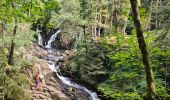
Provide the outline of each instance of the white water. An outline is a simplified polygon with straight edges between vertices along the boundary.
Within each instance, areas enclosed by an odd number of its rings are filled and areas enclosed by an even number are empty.
[[[82,86],[70,81],[69,78],[65,77],[61,75],[59,75],[60,71],[59,66],[55,66],[55,62],[51,61],[49,61],[49,67],[52,71],[56,72],[57,76],[61,81],[63,84],[74,87],[75,88],[83,90],[88,93],[89,93],[92,99],[93,100],[100,100],[95,92],[93,92]],[[44,47],[48,48],[51,48],[51,44],[55,39],[57,36],[57,34],[61,32],[61,30],[58,30],[55,34],[51,36],[50,41],[49,39],[48,44]],[[39,38],[38,40],[38,44],[42,46],[42,39],[41,34],[38,34]],[[51,52],[53,51],[49,50],[47,51]]]
[[[69,78],[59,75],[60,72],[59,67],[60,66],[55,66],[55,64],[53,63],[51,64],[49,64],[49,68],[53,71],[56,72],[58,78],[66,85],[71,86],[75,88],[83,90],[88,93],[89,93],[92,99],[93,100],[100,100],[95,92],[93,92],[82,86],[77,84],[70,81]]]
[[[39,31],[39,28],[37,27],[36,31],[38,35],[38,45],[43,46],[43,39]]]
[[[55,42],[55,39],[57,36],[59,32],[60,34],[61,30],[60,28],[56,33],[51,36],[46,46],[44,47],[49,48],[51,48],[51,44],[54,40]]]

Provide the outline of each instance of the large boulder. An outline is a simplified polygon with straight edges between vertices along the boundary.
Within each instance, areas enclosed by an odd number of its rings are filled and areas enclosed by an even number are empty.
[[[53,46],[60,49],[71,49],[73,47],[75,40],[75,36],[74,35],[70,35],[69,33],[60,32],[62,33],[59,33],[55,41],[55,42],[52,43],[52,47]]]

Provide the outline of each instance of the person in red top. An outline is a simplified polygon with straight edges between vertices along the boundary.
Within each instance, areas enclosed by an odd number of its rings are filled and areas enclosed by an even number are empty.
[[[41,73],[38,72],[35,77],[35,89],[37,90],[39,86],[40,82],[40,79],[39,74]]]

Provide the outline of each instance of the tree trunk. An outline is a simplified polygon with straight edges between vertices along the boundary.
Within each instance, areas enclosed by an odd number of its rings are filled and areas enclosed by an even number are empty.
[[[1,28],[1,32],[0,39],[1,37],[3,41],[3,37],[4,27],[4,25],[2,21]]]
[[[92,31],[91,29],[92,33],[92,37],[94,41],[95,40],[94,35],[94,27],[93,23],[91,27]]]
[[[156,13],[155,26],[157,30],[159,26],[158,17],[158,12],[154,12]],[[156,3],[156,11],[160,10],[159,9],[159,0],[157,0]]]
[[[123,19],[125,20],[125,21],[122,31],[123,35],[126,35],[126,29],[128,22],[128,18]]]
[[[86,30],[86,26],[83,26],[84,36],[84,41],[85,45],[84,43],[86,49],[86,53],[88,53],[88,52],[87,39]]]
[[[145,98],[147,100],[155,100],[155,87],[153,74],[152,69],[151,63],[149,58],[149,54],[147,48],[147,44],[146,46],[145,40],[143,34],[143,30],[141,25],[139,11],[138,4],[137,0],[130,0],[131,4],[131,6],[133,14],[133,18],[136,29],[137,36],[139,47],[141,51],[143,59],[143,63],[145,66],[146,77],[147,85],[147,94]]]
[[[116,32],[119,32],[118,23],[117,19],[118,21],[117,14],[117,5],[116,0],[114,0],[114,14],[113,12],[114,16],[113,14],[114,18],[113,16],[115,25]]]
[[[8,64],[13,65],[14,63],[14,59],[13,55],[14,57],[14,52],[15,44],[13,39],[12,38],[11,45],[9,53]],[[17,24],[15,23],[16,24],[14,28],[13,35],[13,37],[14,39],[17,31]]]
[[[101,28],[100,24],[102,23],[102,16],[100,11],[99,19],[99,23],[100,23],[98,27],[98,35],[100,38],[101,32]]]
[[[95,17],[94,30],[94,38],[96,41],[97,37],[97,7],[95,10],[96,15],[95,13]]]

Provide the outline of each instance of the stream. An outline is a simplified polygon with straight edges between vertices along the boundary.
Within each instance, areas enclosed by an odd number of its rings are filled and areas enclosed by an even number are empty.
[[[90,90],[83,86],[71,81],[70,80],[69,78],[62,76],[61,72],[60,71],[59,65],[56,65],[56,61],[63,58],[62,56],[57,57],[54,55],[48,55],[49,57],[48,56],[49,67],[52,71],[56,72],[56,74],[59,80],[65,85],[70,86],[74,88],[79,89],[86,92],[87,93],[91,96],[92,100],[100,100],[97,95],[97,93]],[[46,49],[47,51],[51,53],[55,51],[51,50],[56,48],[52,48],[51,45],[52,42],[55,41],[56,36],[57,38],[58,33],[62,32],[61,31],[61,29],[60,29],[55,33],[51,36],[47,43],[47,45],[43,46],[43,39],[39,31],[38,32],[38,27],[36,30],[38,34],[38,42],[39,46],[40,46]]]

